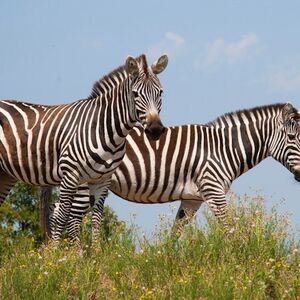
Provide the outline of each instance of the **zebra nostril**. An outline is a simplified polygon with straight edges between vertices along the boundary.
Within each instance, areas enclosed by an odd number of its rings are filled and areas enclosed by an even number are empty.
[[[158,140],[162,134],[164,132],[165,128],[160,121],[158,122],[152,123],[148,126],[145,128],[145,132],[148,137],[153,140]]]

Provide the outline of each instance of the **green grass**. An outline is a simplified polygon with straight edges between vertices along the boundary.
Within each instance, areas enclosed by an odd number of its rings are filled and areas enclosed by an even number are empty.
[[[89,248],[87,234],[83,233],[83,250],[74,247],[68,247],[66,242],[62,242],[56,250],[51,244],[47,247],[33,245],[33,241],[23,238],[6,247],[2,243],[0,258],[0,299],[7,299],[250,299],[300,299],[300,239],[289,236],[288,219],[279,215],[274,208],[271,213],[267,213],[261,199],[249,199],[252,201],[238,201],[230,207],[228,220],[231,225],[228,235],[224,233],[215,218],[206,213],[206,225],[200,228],[194,224],[185,227],[180,238],[170,232],[168,226],[162,224],[159,232],[154,239],[139,238],[134,229],[118,226],[106,241]]]

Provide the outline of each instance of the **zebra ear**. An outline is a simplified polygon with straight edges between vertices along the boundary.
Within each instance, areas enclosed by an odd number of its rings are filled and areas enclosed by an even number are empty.
[[[292,118],[295,118],[295,109],[292,105],[292,104],[288,102],[288,103],[285,104],[283,108],[282,114],[283,120],[284,125],[290,124],[289,123]]]
[[[125,65],[126,69],[128,72],[130,74],[135,77],[138,76],[139,72],[139,69],[137,61],[133,58],[134,57],[129,56],[126,61]]]
[[[162,72],[167,67],[168,61],[168,57],[165,53],[165,55],[162,55],[156,62],[152,64],[151,68],[154,74],[158,74]]]

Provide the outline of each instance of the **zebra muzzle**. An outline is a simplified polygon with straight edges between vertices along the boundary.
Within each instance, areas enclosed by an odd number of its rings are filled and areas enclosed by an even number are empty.
[[[162,123],[160,119],[157,120],[148,122],[147,121],[146,129],[145,127],[145,132],[148,137],[153,140],[158,140],[165,130],[165,128]]]
[[[300,170],[295,170],[294,173],[294,177],[296,181],[300,182]]]

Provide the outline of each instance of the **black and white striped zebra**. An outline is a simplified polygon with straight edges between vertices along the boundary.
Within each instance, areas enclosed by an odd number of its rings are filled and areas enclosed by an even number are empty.
[[[68,218],[73,198],[80,184],[87,183],[92,197],[96,197],[101,190],[101,186],[111,175],[122,160],[125,153],[125,138],[137,121],[143,124],[146,133],[153,139],[158,139],[164,129],[159,117],[159,113],[161,109],[161,100],[162,88],[157,76],[167,65],[168,60],[166,55],[161,56],[152,66],[148,66],[145,55],[141,55],[137,58],[128,57],[125,64],[102,78],[94,84],[90,97],[70,104],[54,106],[44,106],[8,100],[0,101],[0,205],[14,184],[18,180],[37,185],[60,185],[60,207],[57,215],[53,238],[56,240],[60,239],[62,231]]]
[[[226,209],[226,201],[225,196],[234,180],[270,155],[293,173],[296,180],[300,182],[300,128],[298,123],[300,115],[292,105],[288,103],[265,106],[226,114],[205,125],[187,125],[168,128],[157,142],[149,140],[142,129],[136,127],[127,137],[126,153],[122,162],[112,176],[110,190],[124,199],[138,203],[163,203],[178,200],[182,201],[176,217],[177,221],[186,217],[187,210],[194,215],[203,202],[207,203],[217,217],[222,219],[225,215]],[[87,187],[82,186],[75,200],[68,226],[68,230],[72,238],[76,238],[82,217],[90,206]],[[104,190],[103,199],[95,204],[93,218],[93,228],[97,231],[100,224],[104,201],[107,194]]]

